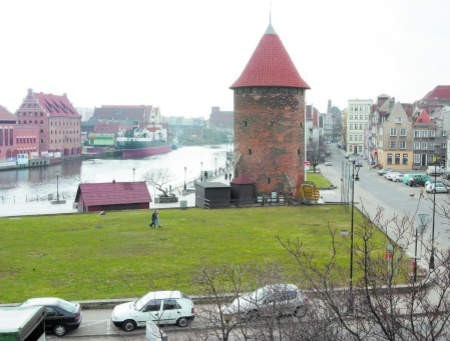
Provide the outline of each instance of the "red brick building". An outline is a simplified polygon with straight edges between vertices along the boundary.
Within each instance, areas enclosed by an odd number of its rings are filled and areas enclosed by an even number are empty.
[[[28,156],[32,152],[37,152],[39,146],[38,139],[39,139],[37,127],[19,127],[16,123],[16,116],[7,111],[7,110],[0,105],[0,160],[14,159],[18,154],[27,154]]]
[[[16,114],[18,127],[25,128],[33,128],[38,129],[39,135],[38,140],[40,153],[49,153],[60,152],[62,156],[66,156],[79,155],[81,151],[81,116],[72,105],[65,94],[61,96],[51,94],[35,93],[30,88],[27,94]]]
[[[304,142],[305,89],[309,89],[308,84],[301,78],[277,34],[270,24],[241,75],[230,87],[234,92],[234,124],[235,142],[234,149],[235,177],[243,176],[254,180],[257,193],[269,193],[273,191],[286,194],[291,193],[297,197],[299,188],[304,181]]]

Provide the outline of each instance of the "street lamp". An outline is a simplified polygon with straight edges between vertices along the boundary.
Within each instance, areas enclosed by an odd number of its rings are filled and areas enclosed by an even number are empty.
[[[184,188],[183,186],[184,190],[185,192],[187,189],[186,178],[187,170],[187,166],[184,166]]]
[[[57,197],[56,199],[58,203],[59,201],[59,177],[60,173],[58,172],[56,173],[57,185]]]
[[[350,244],[350,272],[349,295],[349,310],[352,311],[353,307],[353,266],[354,234],[354,191],[355,181],[359,181],[359,176],[358,176],[360,168],[361,168],[361,164],[356,162],[356,154],[355,157],[352,161],[352,200],[351,221]]]
[[[437,158],[435,154],[434,159],[434,178],[433,199],[433,205],[432,226],[432,232],[431,249],[431,253],[430,257],[429,268],[430,270],[434,270],[435,266],[434,253],[434,239],[435,221],[435,217],[436,193],[436,189],[437,169],[436,170],[437,162]]]
[[[203,181],[203,161],[200,162],[201,167],[200,172],[200,179],[202,183]]]
[[[430,215],[426,214],[422,213],[423,214],[418,214],[418,215],[420,222],[419,226],[415,228],[415,247],[414,266],[414,275],[413,279],[414,283],[416,282],[417,274],[417,248],[418,232],[422,236],[428,223],[428,216]]]

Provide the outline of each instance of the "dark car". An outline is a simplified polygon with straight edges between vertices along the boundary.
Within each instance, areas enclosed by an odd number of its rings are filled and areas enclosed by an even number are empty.
[[[428,176],[422,175],[417,175],[413,177],[409,179],[408,179],[406,184],[412,187],[419,186],[424,186],[426,182],[431,180],[432,179]]]
[[[57,336],[63,336],[70,330],[78,328],[82,320],[81,309],[79,303],[74,303],[55,297],[44,297],[40,298],[33,298],[26,301],[21,306],[42,306],[45,308],[47,315],[45,319],[45,326],[47,331],[51,331]]]

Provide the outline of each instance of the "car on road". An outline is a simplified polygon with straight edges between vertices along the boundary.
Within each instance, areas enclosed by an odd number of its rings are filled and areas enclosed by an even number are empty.
[[[390,169],[383,168],[379,170],[378,169],[377,174],[381,176],[391,171]]]
[[[332,166],[332,161],[325,161],[324,165],[325,163],[325,166]]]
[[[227,305],[224,309],[224,315],[226,320],[230,320],[234,317],[241,319],[254,319],[260,316],[270,316],[293,315],[298,317],[302,317],[306,314],[308,305],[308,298],[295,284],[274,284],[267,285],[252,292],[243,295],[233,300],[231,304]]]
[[[395,182],[402,182],[402,180],[405,175],[406,174],[400,173],[397,174],[392,177],[392,181]]]
[[[45,308],[46,313],[45,324],[46,330],[52,332],[57,336],[64,336],[69,331],[78,328],[82,320],[81,308],[79,303],[73,303],[57,297],[42,297],[38,298],[31,298],[21,304],[22,307],[37,306],[41,306]]]
[[[440,181],[436,181],[436,183],[435,183],[432,181],[428,181],[425,186],[425,189],[427,193],[448,193],[448,189],[447,187],[444,183]]]
[[[445,169],[444,168],[440,166],[436,166],[432,165],[433,166],[428,166],[426,171],[427,175],[432,176],[441,176],[445,171]]]
[[[401,173],[399,172],[394,171],[390,171],[386,173],[385,172],[384,177],[388,180],[393,181],[394,177],[395,177]]]
[[[413,187],[418,186],[424,186],[427,181],[431,181],[431,179],[429,176],[421,174],[417,174],[413,176],[408,178],[405,183],[409,186]]]
[[[186,295],[178,291],[155,291],[148,293],[134,302],[120,304],[114,307],[111,318],[115,326],[119,327],[128,332],[140,327],[144,327],[147,321],[152,321],[158,325],[175,324],[181,327],[186,327],[195,318],[195,309],[193,301]]]

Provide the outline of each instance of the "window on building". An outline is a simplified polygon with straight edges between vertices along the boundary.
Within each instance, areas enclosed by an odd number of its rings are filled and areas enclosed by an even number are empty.
[[[413,145],[413,149],[416,150],[420,150],[420,142],[414,142]]]
[[[269,177],[267,177],[267,183],[270,184],[271,182],[271,178]]]
[[[421,155],[419,154],[414,154],[413,157],[413,161],[415,165],[420,165],[421,161]]]
[[[393,161],[391,152],[390,154],[389,152],[387,155],[387,163],[388,165],[392,165]]]
[[[247,127],[248,123],[247,120],[244,120],[243,123],[244,127]]]
[[[389,143],[389,148],[392,149],[396,149],[396,141],[394,140],[390,140]]]
[[[252,150],[250,147],[248,150],[248,155],[252,155]]]
[[[400,136],[406,136],[406,128],[400,128]]]
[[[400,164],[400,154],[397,154],[396,152],[395,157],[395,164],[398,165]]]
[[[399,141],[399,149],[406,149],[406,141]]]
[[[397,129],[395,128],[391,128],[390,131],[390,136],[397,136]]]
[[[402,164],[404,165],[408,165],[408,154],[402,154]]]

